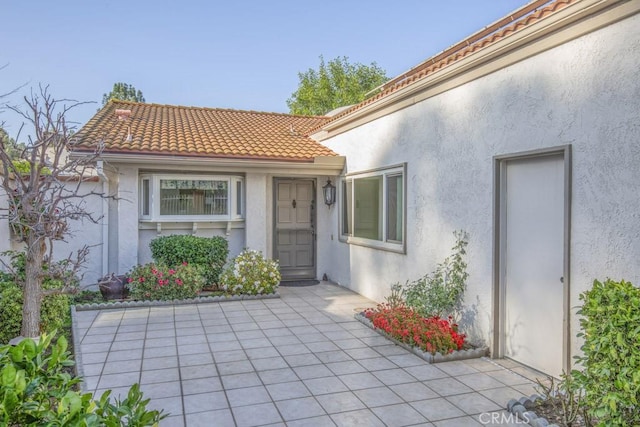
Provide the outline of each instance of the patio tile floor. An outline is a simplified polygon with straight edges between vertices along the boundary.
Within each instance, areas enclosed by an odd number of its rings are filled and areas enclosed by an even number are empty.
[[[490,412],[501,413],[508,400],[533,392],[535,374],[514,362],[479,359],[430,365],[402,348],[391,343],[353,318],[354,313],[375,303],[344,288],[323,282],[311,287],[280,287],[281,298],[186,305],[75,312],[74,327],[80,372],[85,374],[84,390],[100,394],[110,387],[113,395],[124,395],[132,383],[139,382],[153,409],[163,409],[172,415],[161,422],[161,426],[248,426],[271,425],[304,426],[369,426],[402,425],[445,426],[482,425],[480,414]]]

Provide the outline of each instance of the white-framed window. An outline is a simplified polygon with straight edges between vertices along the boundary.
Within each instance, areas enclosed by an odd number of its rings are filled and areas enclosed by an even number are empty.
[[[236,220],[244,218],[244,180],[243,176],[219,175],[189,175],[167,174],[140,174],[140,219],[151,221],[223,221]]]
[[[340,203],[340,230],[341,240],[350,243],[373,247],[402,253],[406,253],[406,164],[385,168],[348,174],[341,180]]]

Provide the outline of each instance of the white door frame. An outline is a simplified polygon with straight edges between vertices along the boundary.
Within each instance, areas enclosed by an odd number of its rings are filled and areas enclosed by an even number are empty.
[[[562,155],[564,162],[564,212],[563,285],[563,326],[562,330],[563,340],[563,368],[566,373],[571,369],[570,326],[570,247],[571,215],[571,171],[572,167],[571,144],[543,149],[496,156],[493,157],[494,169],[494,195],[493,218],[494,222],[493,263],[493,327],[491,355],[495,358],[502,358],[505,354],[505,315],[504,305],[505,293],[505,284],[504,280],[505,264],[504,244],[505,240],[505,222],[502,218],[505,206],[505,201],[503,196],[506,179],[506,165],[508,161],[531,158],[542,158],[555,155]]]

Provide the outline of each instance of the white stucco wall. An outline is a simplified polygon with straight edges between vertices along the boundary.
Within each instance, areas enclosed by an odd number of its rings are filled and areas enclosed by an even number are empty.
[[[640,285],[640,196],[640,80],[637,75],[640,59],[640,16],[634,16],[474,81],[324,141],[325,145],[347,158],[347,172],[353,172],[407,162],[407,254],[403,255],[341,243],[336,238],[319,240],[319,272],[326,271],[333,280],[376,300],[382,300],[393,282],[414,279],[430,271],[451,251],[454,230],[463,229],[471,233],[467,258],[469,277],[466,303],[475,313],[476,336],[489,343],[492,325],[491,316],[493,213],[493,156],[570,144],[573,151],[571,239],[571,307],[578,305],[578,294],[589,288],[595,278],[624,278]],[[574,316],[571,333],[574,354],[579,345],[575,337],[578,325]],[[331,212],[330,220],[337,224],[336,210]]]
[[[63,241],[56,241],[54,244],[54,259],[62,259],[74,254],[85,245],[89,247],[90,252],[86,262],[81,270],[82,278],[82,286],[88,287],[96,284],[99,278],[103,276],[103,259],[102,255],[103,245],[103,234],[105,230],[102,225],[105,219],[103,215],[103,201],[101,197],[97,196],[88,196],[85,200],[87,206],[91,211],[96,223],[86,219],[78,221],[70,221],[70,227],[71,231],[70,236]],[[101,194],[103,186],[101,182],[87,182],[81,186],[82,191],[90,192]]]
[[[229,245],[229,257],[236,256],[245,246],[245,236],[244,223],[240,221],[232,221],[227,235],[227,222],[208,223],[204,222],[196,222],[195,233],[192,222],[162,222],[158,231],[156,222],[142,222],[139,218],[139,174],[143,166],[137,165],[133,166],[120,164],[112,164],[113,172],[109,174],[110,188],[118,195],[118,200],[111,203],[109,213],[109,266],[115,274],[125,274],[138,264],[144,264],[152,261],[149,243],[156,237],[175,234],[190,234],[201,237],[211,237],[217,235],[227,238]],[[210,171],[199,169],[185,168],[193,172],[215,174],[216,170]],[[168,167],[162,171],[169,173],[175,173],[186,170]]]
[[[193,227],[193,222],[161,222],[159,232],[155,221],[144,222],[139,219],[139,199],[138,191],[140,171],[149,172],[149,164],[120,164],[111,162],[107,173],[109,180],[109,188],[118,198],[109,204],[108,250],[108,269],[117,274],[124,274],[137,264],[144,264],[152,261],[149,244],[155,237],[174,234],[192,234],[197,236],[208,237],[216,235],[225,236],[229,243],[229,258],[233,258],[245,248],[249,248],[261,251],[269,258],[273,258],[273,183],[275,178],[294,178],[317,179],[302,166],[275,168],[266,168],[256,171],[252,167],[242,168],[217,167],[214,161],[208,166],[184,166],[167,165],[159,169],[154,164],[153,173],[177,173],[187,171],[199,174],[225,174],[241,175],[245,176],[244,220],[213,222],[197,222],[195,233]],[[324,222],[323,230],[332,227],[331,222],[318,218]],[[318,178],[326,180],[326,175]]]
[[[138,263],[138,250],[139,246],[138,231],[139,208],[138,199],[138,168],[131,166],[120,166],[118,169],[117,195],[118,193],[117,218],[117,227],[116,231],[118,243],[117,260],[117,269],[116,274],[124,274]]]
[[[77,251],[86,245],[90,251],[86,261],[80,271],[83,286],[89,286],[96,283],[97,279],[102,276],[103,265],[102,250],[103,227],[102,200],[99,196],[87,196],[83,201],[87,207],[87,211],[92,213],[95,223],[88,219],[69,221],[69,232],[64,241],[54,241],[53,257],[55,262],[70,256],[74,260]],[[19,251],[24,249],[24,244],[12,239],[5,211],[0,214],[0,252],[11,250]],[[85,182],[81,186],[78,194],[98,193],[102,193],[102,182]],[[0,209],[6,209],[8,205],[7,197],[3,190],[0,190]],[[76,186],[76,182],[66,184],[71,189]]]
[[[270,181],[266,175],[262,173],[247,173],[245,178],[246,190],[246,215],[245,219],[246,233],[246,247],[251,249],[260,251],[267,256],[270,256],[271,250],[267,237],[268,230],[270,222],[267,222],[269,216],[272,208],[268,203],[268,192],[271,187]]]

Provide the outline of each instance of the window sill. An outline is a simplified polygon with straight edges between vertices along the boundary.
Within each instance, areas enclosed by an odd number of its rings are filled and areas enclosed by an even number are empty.
[[[153,224],[158,223],[186,223],[213,224],[218,223],[225,224],[228,222],[243,222],[246,220],[243,218],[238,218],[232,219],[226,218],[218,219],[196,218],[186,218],[152,218],[148,219],[144,218],[139,218],[139,223],[149,223]]]
[[[162,231],[175,230],[189,230],[194,234],[199,230],[224,230],[227,235],[231,232],[232,229],[245,229],[245,219],[240,219],[238,220],[233,220],[197,221],[191,221],[139,220],[138,230],[155,230],[160,235]]]
[[[401,254],[406,254],[406,245],[402,243],[394,243],[378,241],[367,239],[355,237],[347,236],[340,236],[339,239],[340,242],[352,245],[360,246],[390,252]]]

